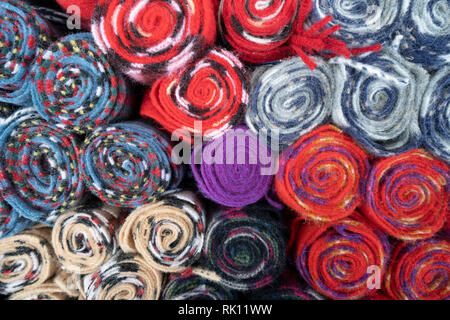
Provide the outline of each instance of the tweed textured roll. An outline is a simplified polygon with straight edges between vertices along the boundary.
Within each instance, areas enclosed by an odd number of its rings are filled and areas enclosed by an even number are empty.
[[[80,33],[63,37],[46,49],[37,59],[31,71],[31,95],[33,103],[39,113],[46,121],[58,124],[62,127],[69,129],[81,134],[92,131],[95,127],[125,118],[131,113],[129,102],[127,86],[123,79],[119,77],[94,42],[92,36],[88,33]]]
[[[141,122],[125,122],[107,126],[100,126],[85,140],[80,157],[81,161],[84,181],[94,195],[98,196],[103,201],[114,206],[134,208],[152,201],[160,194],[177,186],[182,176],[182,168],[175,165],[171,158],[171,147],[165,136],[155,129]]]
[[[149,266],[140,255],[125,254],[120,252],[106,263],[97,271],[91,275],[87,275],[83,280],[83,286],[85,295],[87,300],[158,300],[162,288],[163,274]]]
[[[268,68],[262,67],[265,71],[260,75],[252,85],[249,108],[246,114],[246,123],[255,133],[266,129],[270,139],[272,131],[278,134],[280,147],[285,148],[294,142],[301,136],[327,121],[331,113],[335,88],[335,79],[331,68],[324,62],[320,63],[318,68],[312,71],[300,62],[300,58],[292,58]]]
[[[369,55],[353,60],[336,59],[337,65],[335,70],[337,87],[334,107],[332,111],[333,122],[345,130],[367,150],[377,156],[388,156],[400,153],[418,146],[420,142],[420,131],[418,123],[418,116],[421,100],[428,81],[428,73],[420,67],[407,62],[389,47],[380,52]]]
[[[29,105],[30,99],[29,87],[30,85],[29,72],[32,65],[37,56],[49,45],[54,35],[48,23],[41,18],[34,9],[24,2],[16,0],[5,0],[0,3],[0,57],[1,61],[0,74],[0,101],[20,105]]]
[[[280,200],[298,213],[302,218],[320,221],[335,221],[351,214],[360,203],[364,192],[364,182],[367,176],[369,165],[367,154],[338,128],[332,125],[325,125],[317,128],[301,138],[282,153],[279,160],[280,168],[275,179],[275,189]]]
[[[421,149],[415,149],[398,155],[379,160],[371,170],[366,185],[366,194],[363,209],[366,215],[384,231],[392,236],[402,240],[417,240],[431,237],[443,227],[447,218],[449,207],[450,171],[448,165],[436,159]]]
[[[215,41],[216,31],[216,19],[213,11],[214,5],[208,0],[175,0],[171,1],[153,0],[99,0],[98,5],[93,15],[91,30],[97,44],[103,52],[108,55],[108,60],[125,74],[137,81],[146,84],[165,74],[175,73],[183,68],[199,55],[203,49]]]
[[[396,248],[393,255],[392,261],[385,278],[386,291],[392,298],[400,300],[446,300],[450,299],[450,244],[448,240],[436,238],[412,243],[400,243]]]
[[[252,132],[244,126],[241,126],[229,131],[220,137],[202,146],[197,146],[194,150],[191,157],[191,168],[199,189],[204,196],[220,204],[231,207],[240,207],[257,202],[268,193],[272,180],[273,172],[269,169],[275,160],[270,157],[270,151],[266,146],[265,142],[261,140]],[[200,161],[197,160],[199,156]]]
[[[293,235],[294,239],[293,253],[295,264],[301,276],[318,292],[333,299],[360,299],[375,292],[368,287],[368,267],[374,266],[378,267],[383,277],[389,256],[389,243],[385,235],[367,223],[355,212],[352,217],[348,217],[336,222],[325,224],[305,224]]]
[[[152,118],[160,124],[167,130],[180,136],[184,136],[187,141],[192,140],[190,135],[202,135],[208,138],[213,138],[224,132],[238,121],[248,102],[248,86],[243,64],[231,52],[218,48],[209,49],[202,58],[196,61],[195,65],[181,73],[160,78],[148,89],[141,107],[141,115]],[[201,128],[195,127],[201,124]],[[181,132],[176,132],[177,128]]]

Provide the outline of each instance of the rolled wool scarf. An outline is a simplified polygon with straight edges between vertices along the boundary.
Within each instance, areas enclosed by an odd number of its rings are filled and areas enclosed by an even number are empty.
[[[33,103],[40,115],[47,121],[76,132],[82,134],[92,131],[98,126],[126,118],[131,112],[129,93],[125,82],[111,66],[94,42],[92,36],[88,33],[80,33],[63,37],[46,49],[37,59],[31,71],[31,95]]]
[[[374,293],[368,286],[369,267],[377,267],[383,277],[389,254],[389,243],[385,235],[367,223],[355,212],[353,216],[345,218],[336,222],[325,224],[305,224],[292,235],[294,242],[293,253],[295,264],[301,276],[318,292],[332,299],[359,299]]]
[[[385,232],[396,238],[403,240],[417,240],[431,237],[443,227],[447,219],[449,207],[450,171],[446,164],[436,159],[421,149],[415,149],[395,156],[381,159],[373,166],[367,179],[365,201],[363,207],[363,212]]]
[[[0,72],[0,101],[20,105],[29,106],[30,100],[30,85],[29,72],[32,65],[37,56],[50,44],[54,34],[47,22],[39,16],[35,10],[30,7],[27,3],[16,0],[6,0],[0,2],[0,59],[1,63]]]
[[[368,151],[377,156],[383,157],[400,153],[418,146],[420,142],[420,131],[418,123],[418,116],[421,100],[428,81],[428,73],[421,68],[408,62],[402,58],[391,48],[386,48],[381,52],[372,54],[353,60],[345,60],[336,58],[337,65],[335,70],[337,87],[334,107],[332,111],[333,122],[346,131]]]
[[[204,196],[220,204],[231,207],[242,207],[256,202],[266,195],[269,191],[273,176],[272,167],[275,161],[265,143],[246,127],[241,126],[229,131],[220,137],[204,145],[198,145],[194,150],[191,156],[191,168],[199,189]]]
[[[171,1],[151,0],[99,0],[98,5],[93,15],[91,30],[97,44],[103,52],[108,55],[108,60],[125,74],[140,83],[147,84],[163,75],[177,72],[188,64],[208,46],[215,42],[216,32],[216,21],[212,2],[208,0],[175,0]]]
[[[182,167],[176,166],[172,160],[172,148],[165,136],[155,129],[141,122],[124,122],[108,126],[100,126],[85,140],[80,157],[84,180],[91,192],[105,202],[114,206],[135,208],[151,201],[164,192],[176,187],[180,181],[183,173]]]
[[[385,278],[386,291],[392,298],[400,300],[450,300],[450,244],[448,240],[436,238],[410,243],[399,243],[394,252],[391,263]]]
[[[248,85],[243,64],[231,52],[218,48],[212,48],[200,59],[196,61],[195,65],[180,73],[162,77],[156,81],[147,91],[141,107],[141,115],[152,118],[169,131],[185,138],[182,140],[192,141],[191,135],[197,136],[201,135],[207,138],[214,138],[221,134],[234,125],[240,118],[248,102]]]
[[[282,153],[279,162],[280,168],[275,179],[275,189],[280,200],[298,213],[300,217],[307,219],[326,222],[340,219],[351,214],[360,203],[364,192],[364,184],[369,168],[368,156],[352,139],[335,126],[331,125],[325,125],[317,128],[301,138]]]
[[[266,129],[269,139],[274,134],[278,135],[280,148],[285,148],[297,140],[301,136],[327,121],[331,113],[335,88],[335,79],[331,68],[323,62],[313,71],[301,63],[299,58],[291,58],[268,68],[260,67],[265,70],[253,83],[249,107],[246,114],[246,123],[255,133]]]

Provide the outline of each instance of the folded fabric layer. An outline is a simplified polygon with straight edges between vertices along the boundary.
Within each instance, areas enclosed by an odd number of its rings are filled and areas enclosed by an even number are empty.
[[[360,203],[364,190],[364,184],[369,168],[369,162],[366,153],[348,136],[335,126],[331,125],[325,125],[317,128],[301,138],[282,153],[279,160],[280,167],[275,179],[275,189],[280,200],[298,213],[300,217],[320,221],[335,221],[351,214]]]
[[[168,1],[146,0],[99,0],[98,5],[93,15],[91,30],[97,44],[103,52],[107,54],[108,60],[125,74],[135,80],[144,84],[149,83],[162,75],[174,73],[185,67],[209,45],[215,41],[216,33],[216,21],[213,9],[214,7],[210,0],[178,0]]]
[[[31,71],[31,95],[34,107],[45,120],[81,134],[93,131],[95,127],[125,118],[131,113],[129,91],[124,80],[118,76],[98,47],[89,33],[80,33],[63,37],[46,49],[37,59]]]
[[[119,238],[120,246],[125,253],[139,253],[151,267],[164,272],[179,272],[184,270],[199,258],[204,243],[205,223],[205,214],[199,201],[193,192],[184,191],[166,195],[158,202],[142,206],[133,211],[126,219],[120,230]]]
[[[257,75],[253,79],[249,108],[246,114],[246,123],[255,132],[267,131],[269,140],[274,135],[278,136],[280,148],[284,148],[295,142],[298,138],[326,121],[330,115],[334,97],[335,85],[335,79],[331,68],[325,62],[321,62],[318,67],[312,71],[297,58],[291,58],[268,68],[260,67],[263,71],[259,75],[259,71],[254,71]],[[273,147],[279,147],[274,143]]]
[[[175,188],[180,181],[183,173],[182,167],[176,166],[172,160],[172,149],[165,135],[145,124],[140,122],[124,122],[108,126],[100,126],[85,140],[80,157],[84,180],[91,192],[105,202],[114,206],[134,208],[146,203],[153,202],[154,198],[166,191]]]
[[[450,244],[448,240],[436,238],[412,243],[399,243],[394,252],[391,263],[385,278],[386,291],[392,298],[400,300],[448,300],[450,296]]]
[[[156,81],[147,91],[141,107],[141,115],[152,118],[173,134],[184,137],[184,140],[193,141],[191,135],[201,135],[207,138],[214,138],[227,130],[238,121],[248,102],[248,86],[244,67],[237,57],[230,52],[219,48],[214,48],[207,51],[203,57],[195,62],[195,65],[180,73],[162,77]]]
[[[365,200],[363,204],[363,212],[385,232],[396,238],[403,240],[415,240],[428,238],[432,236],[442,228],[447,219],[449,205],[450,169],[445,163],[436,159],[422,149],[415,149],[395,156],[382,159],[375,163],[367,179]]]

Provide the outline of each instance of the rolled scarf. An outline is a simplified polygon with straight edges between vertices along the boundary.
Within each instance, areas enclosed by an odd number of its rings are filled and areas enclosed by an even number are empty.
[[[421,149],[415,149],[408,152],[395,156],[379,160],[372,168],[367,179],[365,200],[363,208],[364,213],[385,232],[394,237],[403,240],[417,240],[431,237],[443,227],[447,218],[449,207],[450,169],[446,164],[436,159]]]
[[[184,270],[197,260],[200,256],[204,241],[205,225],[205,214],[199,201],[193,193],[184,191],[170,194],[153,204],[148,204],[135,209],[126,219],[120,230],[119,239],[122,250],[127,253],[139,253],[149,265],[162,272],[180,272]]]
[[[448,300],[450,296],[450,244],[448,240],[438,238],[410,243],[399,243],[395,250],[392,258],[392,262],[385,278],[385,284],[387,293],[393,298],[399,300]]]
[[[369,55],[353,60],[347,60],[336,58],[337,65],[335,70],[337,87],[335,101],[332,116],[334,123],[345,130],[367,150],[377,156],[382,157],[397,154],[416,147],[420,144],[420,131],[418,123],[419,108],[428,79],[428,74],[425,70],[406,61],[390,48],[386,48],[381,52]]]
[[[207,198],[225,206],[234,207],[240,207],[257,202],[268,193],[273,178],[275,161],[265,143],[246,127],[240,126],[204,145],[198,145],[194,150],[191,156],[191,164],[192,172],[201,193]]]
[[[55,42],[38,57],[31,71],[31,95],[33,104],[41,116],[47,121],[76,132],[82,134],[92,131],[98,126],[125,118],[131,113],[129,91],[125,82],[110,65],[105,56],[95,44],[92,37],[89,33],[79,33],[64,37]]]
[[[93,15],[91,31],[98,46],[106,54],[113,65],[121,69],[124,74],[141,83],[147,84],[165,74],[170,74],[179,71],[187,65],[207,47],[215,41],[216,33],[216,21],[212,3],[208,0],[175,0],[170,2],[155,0],[99,0],[98,5]]]
[[[363,220],[358,214],[354,212],[354,215],[332,223],[324,224],[304,224],[293,236],[293,255],[296,266],[301,276],[318,292],[330,298],[339,300],[346,299],[359,299],[376,292],[368,285],[369,267],[378,267],[383,277],[389,257],[389,244],[386,236]]]
[[[257,77],[252,85],[249,107],[246,114],[246,123],[255,132],[266,130],[270,140],[273,134],[278,135],[280,149],[284,148],[295,142],[298,138],[328,120],[332,109],[335,87],[335,81],[332,69],[323,61],[316,69],[312,71],[300,62],[300,58],[292,58],[268,68],[259,67],[265,71]],[[278,147],[275,143],[272,147]]]
[[[0,3],[0,59],[1,63],[0,72],[0,101],[20,105],[29,105],[30,101],[30,82],[29,75],[30,69],[36,58],[50,43],[54,35],[50,27],[46,21],[39,16],[37,12],[24,2],[16,0],[5,0]]]
[[[52,230],[52,243],[57,257],[62,266],[69,272],[77,274],[85,274],[94,272],[112,257],[116,252],[118,248],[118,244],[115,236],[118,228],[121,209],[107,205],[102,206],[84,206],[73,209],[58,218]]]
[[[92,193],[105,202],[114,206],[134,208],[151,201],[164,192],[176,187],[182,178],[182,167],[176,166],[172,160],[172,149],[166,137],[158,131],[143,123],[137,122],[125,122],[107,126],[100,126],[85,140],[80,157],[81,161],[84,181]]]
[[[317,128],[301,138],[282,153],[279,162],[279,169],[274,182],[276,192],[280,200],[298,213],[301,218],[325,222],[338,220],[351,214],[361,202],[364,191],[364,184],[369,168],[368,156],[352,139],[335,126],[331,125],[325,125]]]
[[[439,158],[450,164],[450,119],[449,115],[450,111],[450,66],[442,68],[432,77],[426,90],[422,101],[422,105],[420,110],[419,123],[425,146],[429,151]]]
[[[167,130],[178,136],[182,136],[186,141],[192,141],[191,135],[197,136],[201,135],[210,138],[216,137],[234,125],[240,118],[248,102],[248,86],[244,66],[231,52],[218,48],[212,48],[202,58],[196,61],[195,65],[180,73],[174,74],[160,78],[147,90],[140,111],[141,115],[152,118]]]
[[[162,286],[163,274],[149,266],[140,255],[126,254],[120,252],[106,263],[97,271],[91,275],[86,275],[82,281],[82,287],[87,300],[156,300],[159,298]]]

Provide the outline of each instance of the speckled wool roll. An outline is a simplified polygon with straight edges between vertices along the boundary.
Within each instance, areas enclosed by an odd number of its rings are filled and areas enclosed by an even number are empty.
[[[253,80],[249,106],[246,115],[246,123],[254,132],[267,131],[269,141],[272,134],[277,134],[279,141],[279,147],[284,148],[295,142],[298,138],[328,120],[333,103],[335,87],[335,79],[331,68],[323,60],[313,71],[300,62],[300,58],[291,58],[278,64],[268,67],[259,67],[264,71]]]
[[[335,71],[337,87],[335,101],[332,112],[332,118],[335,123],[346,131],[368,151],[377,156],[388,156],[400,153],[418,146],[420,142],[420,131],[418,123],[418,116],[421,100],[429,78],[428,73],[420,67],[407,62],[389,47],[380,52],[371,54],[354,60],[345,60],[338,58],[333,61],[337,63]]]
[[[139,207],[132,212],[126,219],[120,230],[119,236],[120,246],[125,253],[139,253],[149,265],[162,272],[181,272],[195,262],[200,256],[204,241],[205,225],[205,214],[199,201],[193,192],[182,191],[165,195],[157,202]]]

